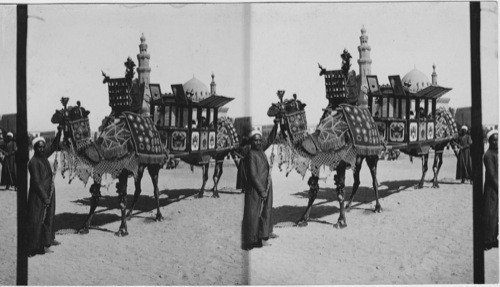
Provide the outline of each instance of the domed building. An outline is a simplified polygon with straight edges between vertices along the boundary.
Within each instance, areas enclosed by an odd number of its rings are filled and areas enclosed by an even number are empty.
[[[415,93],[431,85],[431,83],[426,75],[418,69],[414,68],[414,69],[407,73],[402,79],[402,81],[405,86],[409,86],[408,90],[412,93]]]
[[[216,84],[214,80],[214,75],[213,72],[211,76],[212,81],[208,90],[207,86],[193,75],[193,78],[183,84],[183,88],[185,92],[188,96],[194,102],[198,102],[203,100],[213,95],[217,95],[216,90]],[[219,117],[226,117],[229,107],[223,106],[218,109],[218,113]]]
[[[183,87],[186,94],[191,97],[191,101],[198,102],[212,95],[210,91],[204,83],[203,83],[193,75],[193,78],[183,84]]]

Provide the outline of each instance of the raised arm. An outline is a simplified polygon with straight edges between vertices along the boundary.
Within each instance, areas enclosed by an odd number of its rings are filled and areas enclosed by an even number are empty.
[[[268,149],[273,143],[277,135],[277,132],[279,120],[277,119],[275,119],[273,128],[270,133],[265,143],[262,143],[262,147],[264,151]]]
[[[56,150],[59,146],[59,144],[61,136],[62,126],[59,126],[57,127],[58,131],[56,135],[56,136],[49,147],[45,150],[45,155],[47,158],[51,156]]]

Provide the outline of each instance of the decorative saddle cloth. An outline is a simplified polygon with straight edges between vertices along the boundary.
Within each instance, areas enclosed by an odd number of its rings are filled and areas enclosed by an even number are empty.
[[[302,146],[309,154],[314,155],[320,152],[327,152],[333,150],[338,150],[343,147],[346,143],[348,139],[346,135],[348,131],[348,127],[346,123],[343,119],[343,115],[340,113],[335,113],[337,114],[330,115],[324,118],[318,125],[315,132],[312,134],[307,136],[302,143]]]
[[[290,132],[294,141],[300,140],[301,139],[307,135],[307,121],[305,111],[301,110],[297,111],[295,111],[291,113],[286,113],[285,117],[288,123]]]
[[[153,123],[152,118],[129,112],[124,112],[125,117],[124,118],[129,129],[136,153],[138,157],[139,163],[150,164],[163,164],[166,158],[162,142],[161,143],[160,135]]]
[[[218,128],[217,137],[217,144],[216,148],[218,149],[229,148],[237,147],[239,142],[238,139],[238,135],[232,123],[226,118],[219,118],[218,121],[218,125],[217,130]]]
[[[91,144],[91,132],[89,123],[89,119],[87,117],[69,122],[72,134],[75,141],[77,150],[81,150],[81,149],[85,148]]]
[[[341,104],[340,107],[343,113],[351,134],[353,143],[356,148],[358,155],[365,155],[365,156],[378,154],[383,148],[377,127],[368,109],[345,104]]]
[[[436,124],[435,131],[436,139],[443,139],[443,140],[452,138],[458,136],[458,131],[455,120],[454,120],[452,114],[447,111],[443,108],[439,108],[436,113]]]

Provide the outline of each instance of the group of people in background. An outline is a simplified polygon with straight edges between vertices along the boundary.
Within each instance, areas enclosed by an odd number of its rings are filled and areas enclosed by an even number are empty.
[[[488,144],[488,148],[483,156],[483,162],[485,169],[482,209],[483,213],[482,218],[484,230],[484,249],[488,250],[492,248],[498,248],[498,158],[498,131],[492,129],[487,133],[486,138]],[[472,184],[473,175],[472,164],[471,147],[473,143],[468,127],[464,125],[460,130],[456,145],[457,164],[456,173],[456,179],[464,183],[468,181]]]

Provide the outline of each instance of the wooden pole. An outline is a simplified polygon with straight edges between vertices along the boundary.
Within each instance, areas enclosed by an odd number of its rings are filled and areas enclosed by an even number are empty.
[[[483,144],[482,123],[482,108],[480,50],[480,2],[470,2],[470,9],[471,65],[471,101],[472,105],[471,112],[471,134],[473,141],[471,148],[472,153],[473,187],[473,256],[474,284],[484,284],[484,229],[482,219],[482,205],[483,171],[482,158],[484,150]]]
[[[17,140],[18,150],[16,155],[17,173],[18,177],[17,188],[17,246],[17,262],[16,285],[27,285],[28,271],[27,244],[27,165],[29,158],[27,124],[27,114],[26,95],[27,91],[26,80],[27,31],[27,26],[28,10],[27,5],[18,5],[17,8],[17,116],[16,120]]]

